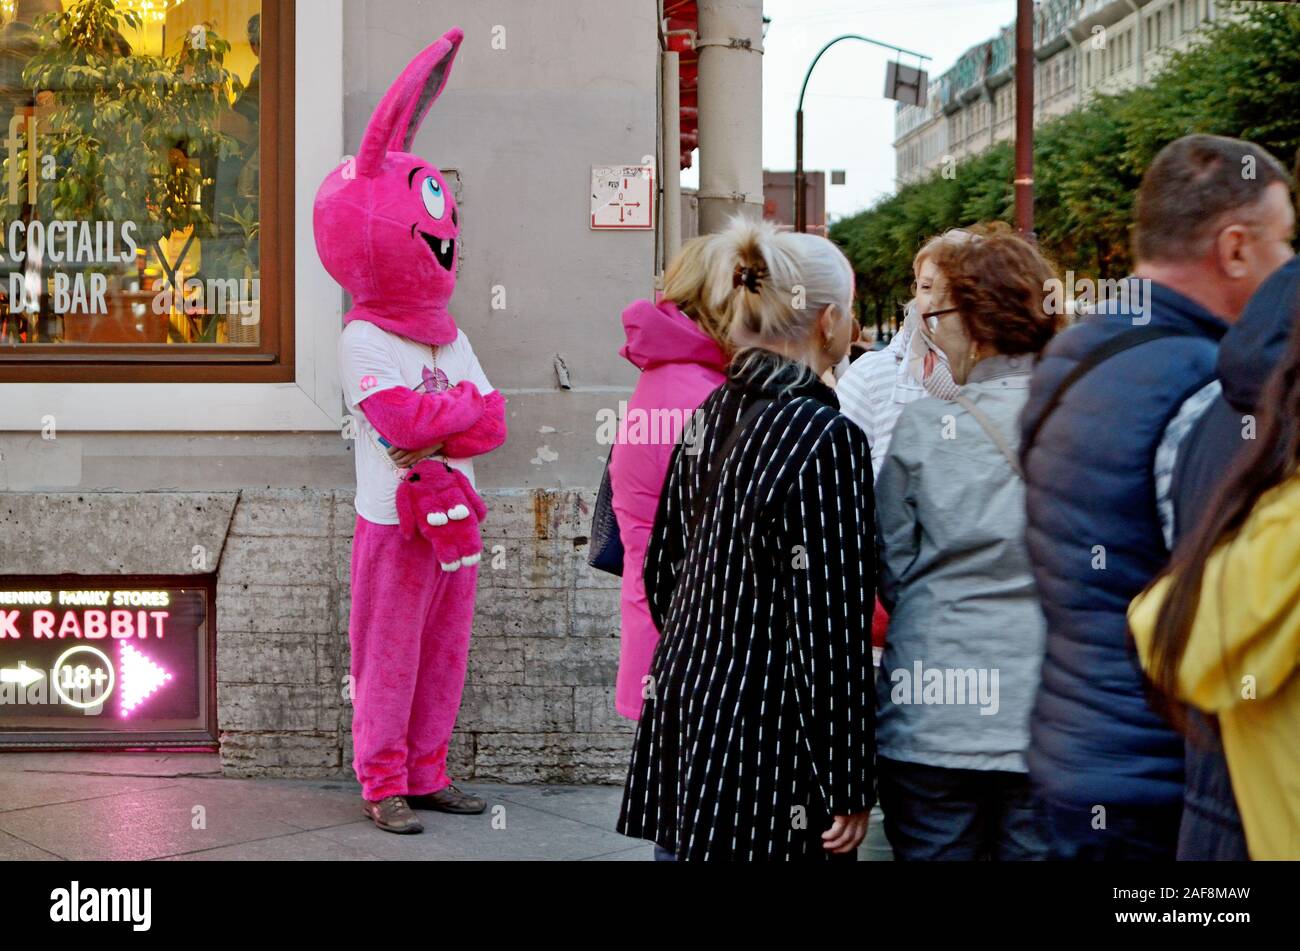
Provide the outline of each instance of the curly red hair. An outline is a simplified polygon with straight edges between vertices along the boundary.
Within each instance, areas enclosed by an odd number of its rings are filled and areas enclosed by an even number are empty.
[[[1016,235],[1003,223],[970,229],[977,239],[944,248],[934,261],[946,278],[951,298],[968,333],[975,342],[988,345],[998,353],[1010,355],[1040,352],[1061,328],[1063,321],[1049,304],[1049,291],[1057,276],[1053,266],[1032,243]]]

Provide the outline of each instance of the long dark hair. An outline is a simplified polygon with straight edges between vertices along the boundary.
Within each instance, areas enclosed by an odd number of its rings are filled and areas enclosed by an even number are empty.
[[[1178,674],[1199,605],[1207,562],[1217,547],[1237,534],[1262,496],[1295,474],[1300,453],[1300,323],[1293,327],[1285,354],[1265,387],[1258,409],[1258,437],[1237,459],[1194,528],[1176,546],[1170,565],[1156,578],[1169,577],[1169,585],[1157,616],[1149,674],[1152,684],[1161,692],[1164,711],[1180,729],[1189,727],[1185,708],[1176,702]]]

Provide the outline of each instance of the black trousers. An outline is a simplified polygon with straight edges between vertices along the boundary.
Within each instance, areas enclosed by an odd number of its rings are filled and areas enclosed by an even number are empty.
[[[1124,862],[1173,861],[1176,857],[1182,806],[1181,802],[1168,806],[1130,806],[1122,804],[1084,805],[1061,803],[1044,798],[1040,802],[1048,838],[1049,859],[1061,861],[1119,861]]]
[[[1046,848],[1041,813],[1025,773],[944,768],[880,758],[877,762],[879,793],[886,834],[897,861],[1021,861],[1046,859]]]

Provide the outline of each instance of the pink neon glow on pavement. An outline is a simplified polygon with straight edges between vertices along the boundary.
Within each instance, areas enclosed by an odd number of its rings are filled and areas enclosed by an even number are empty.
[[[120,665],[121,715],[125,718],[168,681],[172,680],[171,674],[130,644],[123,642],[121,646]]]

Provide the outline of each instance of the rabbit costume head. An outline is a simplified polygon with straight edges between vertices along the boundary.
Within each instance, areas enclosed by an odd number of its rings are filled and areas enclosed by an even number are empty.
[[[318,252],[328,272],[352,296],[353,306],[344,321],[364,320],[396,334],[425,343],[443,345],[455,341],[458,330],[447,308],[455,287],[459,234],[459,212],[444,178],[435,164],[410,152],[419,127],[447,83],[463,33],[455,27],[418,55],[384,96],[369,123],[358,155],[330,174],[317,193],[314,211],[314,230]]]

